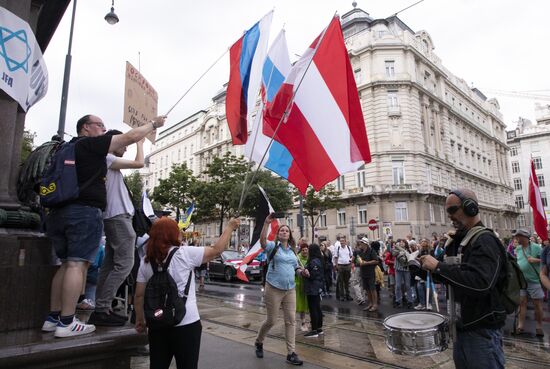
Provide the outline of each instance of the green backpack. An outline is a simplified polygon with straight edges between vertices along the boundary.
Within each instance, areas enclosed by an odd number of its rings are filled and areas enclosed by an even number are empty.
[[[514,313],[520,304],[520,289],[527,289],[527,283],[515,257],[505,251],[506,259],[506,277],[505,281],[501,283],[501,301],[508,315]],[[470,243],[474,243],[482,234],[489,233],[493,234],[499,245],[505,250],[504,246],[492,230],[484,227],[479,227],[471,237]]]

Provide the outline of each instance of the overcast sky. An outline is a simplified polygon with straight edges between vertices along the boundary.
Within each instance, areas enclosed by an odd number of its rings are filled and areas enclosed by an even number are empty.
[[[352,1],[332,0],[218,0],[202,1],[176,0],[115,0],[115,10],[121,21],[112,27],[103,18],[110,9],[111,0],[79,0],[73,37],[72,66],[67,114],[66,132],[74,135],[77,118],[89,113],[100,116],[110,128],[129,129],[122,121],[125,62],[129,61],[136,67],[140,66],[143,74],[156,89],[159,96],[159,113],[165,113],[194,81],[246,30],[271,9],[275,9],[270,38],[274,38],[284,23],[291,57],[302,53],[328,23],[335,11],[342,15],[352,9]],[[489,97],[497,97],[506,123],[510,129],[519,116],[535,119],[534,100],[497,96],[486,90],[529,91],[550,90],[550,48],[548,43],[550,39],[550,0],[427,0],[398,15],[414,31],[425,30],[430,34],[435,46],[435,52],[450,71],[481,90]],[[57,130],[65,56],[67,52],[72,2],[44,55],[49,73],[49,89],[46,96],[28,111],[25,127],[37,133],[36,145],[51,137]],[[228,53],[187,96],[168,117],[168,127],[210,104],[210,100],[228,79],[229,57]],[[374,18],[384,18],[416,2],[412,0],[358,0],[358,7],[366,11]]]

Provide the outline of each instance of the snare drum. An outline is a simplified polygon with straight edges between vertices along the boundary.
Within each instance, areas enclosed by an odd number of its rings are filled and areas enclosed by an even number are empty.
[[[384,320],[385,342],[390,351],[397,354],[404,355],[420,356],[429,355],[444,351],[448,347],[449,335],[448,319],[443,315],[431,312],[408,312],[391,315]]]

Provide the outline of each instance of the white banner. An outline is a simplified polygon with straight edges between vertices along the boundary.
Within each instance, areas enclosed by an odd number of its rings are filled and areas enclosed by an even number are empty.
[[[39,46],[29,24],[4,8],[0,7],[0,88],[5,91],[8,95],[18,102],[25,112],[46,94],[48,85],[48,72]]]

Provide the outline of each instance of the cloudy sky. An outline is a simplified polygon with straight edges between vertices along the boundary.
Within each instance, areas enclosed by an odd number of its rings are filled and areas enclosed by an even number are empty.
[[[110,9],[111,0],[79,0],[77,10],[72,53],[73,57],[67,115],[66,132],[74,135],[76,120],[84,114],[92,113],[103,118],[109,128],[129,129],[122,123],[125,61],[129,61],[143,73],[159,94],[159,113],[165,113],[192,83],[252,25],[271,9],[275,9],[271,35],[272,40],[284,24],[291,56],[301,54],[328,23],[335,11],[341,15],[352,9],[352,0],[218,0],[202,1],[176,0],[115,0],[115,10],[121,21],[112,27],[103,18]],[[432,37],[436,53],[451,72],[482,90],[488,97],[498,97],[505,122],[510,129],[519,116],[535,119],[534,100],[504,97],[493,94],[488,90],[521,91],[550,94],[550,46],[550,24],[547,19],[550,9],[550,0],[426,0],[398,15],[413,31],[426,30]],[[25,127],[37,133],[36,145],[42,143],[57,131],[64,62],[67,51],[72,3],[44,55],[49,72],[49,90],[47,96],[28,111]],[[210,100],[228,79],[229,57],[227,53],[172,112],[167,122],[168,127],[210,104]],[[358,0],[358,7],[366,11],[374,18],[384,18],[412,4],[416,0]]]

